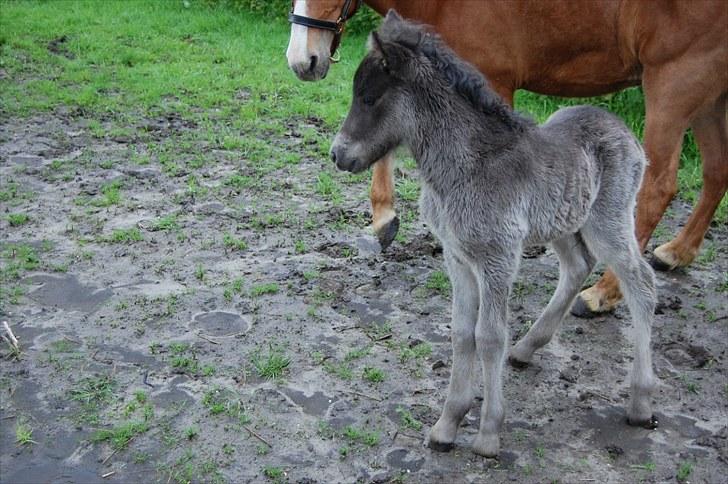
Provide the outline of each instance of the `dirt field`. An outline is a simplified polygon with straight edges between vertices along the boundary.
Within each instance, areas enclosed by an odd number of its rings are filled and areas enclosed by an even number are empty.
[[[423,447],[424,436],[439,415],[450,370],[449,289],[437,246],[417,218],[415,201],[398,201],[405,220],[403,236],[383,255],[367,228],[366,177],[325,176],[323,160],[305,133],[318,131],[316,120],[294,120],[269,144],[298,158],[284,170],[256,171],[244,151],[201,144],[174,152],[175,171],[163,154],[135,150],[135,137],[171,141],[180,147],[199,127],[172,117],[136,120],[129,134],[97,136],[81,113],[58,113],[0,124],[0,190],[2,197],[3,314],[20,341],[21,354],[13,356],[3,342],[0,367],[2,482],[481,482],[725,482],[728,474],[728,363],[727,354],[728,228],[713,226],[701,258],[688,270],[658,275],[660,306],[653,333],[654,362],[660,382],[653,399],[660,428],[652,431],[627,427],[624,414],[631,357],[629,316],[623,307],[613,315],[587,321],[569,317],[557,336],[525,371],[506,370],[507,413],[500,460],[477,458],[468,448],[477,429],[479,401],[463,422],[454,452],[440,454]],[[549,250],[527,254],[511,302],[512,340],[524,332],[545,304],[557,281],[556,257]],[[676,200],[656,240],[666,240],[685,219],[688,207]],[[195,164],[195,152],[206,152],[206,162]]]

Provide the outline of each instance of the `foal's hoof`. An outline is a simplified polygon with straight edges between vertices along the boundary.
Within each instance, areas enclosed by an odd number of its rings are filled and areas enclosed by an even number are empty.
[[[525,369],[529,366],[530,362],[528,361],[523,361],[516,358],[512,355],[508,355],[508,361],[512,367],[521,370],[521,369]]]
[[[446,443],[448,442],[439,442],[431,439],[427,442],[427,446],[431,449],[438,452],[448,452],[450,451],[455,447],[453,442]]]
[[[390,246],[394,239],[398,231],[400,222],[399,223],[399,219],[396,215],[395,217],[384,225],[380,227],[376,230],[376,235],[379,241],[382,251],[386,250]]]
[[[649,430],[653,430],[658,428],[659,424],[658,420],[653,414],[649,418],[645,419],[633,420],[628,417],[627,420],[628,425],[636,427],[641,427]]]
[[[492,435],[483,437],[477,436],[472,445],[472,451],[476,454],[484,457],[493,458],[498,457],[500,446],[500,440],[498,435]]]

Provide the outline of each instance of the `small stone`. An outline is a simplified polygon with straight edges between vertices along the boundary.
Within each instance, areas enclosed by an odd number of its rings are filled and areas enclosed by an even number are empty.
[[[437,369],[445,367],[447,365],[441,360],[436,360],[432,365],[432,370],[437,370]]]

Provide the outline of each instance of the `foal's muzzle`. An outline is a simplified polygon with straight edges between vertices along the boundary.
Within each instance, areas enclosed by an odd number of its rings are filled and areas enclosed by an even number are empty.
[[[331,147],[330,153],[332,161],[336,164],[337,169],[354,173],[357,173],[366,170],[368,166],[354,153],[357,151],[353,145],[339,132],[334,140]]]

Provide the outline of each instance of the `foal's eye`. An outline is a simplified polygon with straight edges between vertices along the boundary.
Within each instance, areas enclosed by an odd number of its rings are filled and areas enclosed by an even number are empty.
[[[373,96],[369,95],[364,95],[362,102],[366,105],[368,106],[372,106],[375,102],[376,100]]]

